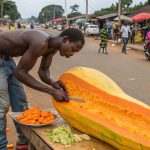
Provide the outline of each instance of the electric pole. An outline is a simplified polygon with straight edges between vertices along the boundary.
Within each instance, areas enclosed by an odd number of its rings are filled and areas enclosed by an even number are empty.
[[[118,0],[118,21],[120,26],[121,24],[121,8],[122,10],[121,4],[121,0]]]
[[[86,22],[88,19],[88,0],[86,0]]]
[[[1,17],[3,20],[3,0],[1,2]]]
[[[66,25],[68,29],[68,24],[69,26],[68,21],[68,17],[67,8],[67,4],[66,0],[65,1],[65,6],[66,18]]]
[[[53,15],[53,19],[55,19],[56,14],[55,16],[56,11],[55,13],[56,9],[55,5],[54,4]]]

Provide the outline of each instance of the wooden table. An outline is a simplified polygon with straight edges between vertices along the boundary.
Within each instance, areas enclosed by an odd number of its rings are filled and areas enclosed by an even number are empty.
[[[66,148],[65,146],[61,144],[55,143],[50,142],[50,141],[47,136],[48,132],[49,131],[58,126],[61,125],[67,124],[60,116],[56,110],[52,109],[50,111],[54,113],[58,116],[58,120],[54,123],[49,126],[34,128],[32,127],[19,124],[19,126],[21,130],[28,140],[29,140],[30,150],[114,150],[116,149],[106,143],[97,139],[93,137],[92,136],[90,141],[83,140],[80,142],[72,144],[71,146]],[[73,133],[82,134],[84,134],[83,133],[79,131],[74,128],[71,127]],[[8,114],[12,117],[16,116],[16,113],[10,113]]]

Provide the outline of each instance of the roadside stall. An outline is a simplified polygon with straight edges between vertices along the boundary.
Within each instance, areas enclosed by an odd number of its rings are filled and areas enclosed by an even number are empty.
[[[61,126],[69,126],[54,108],[53,109],[45,110],[43,111],[51,112],[57,116],[57,119],[52,123],[48,125],[24,125],[19,123],[19,126],[22,132],[26,137],[29,141],[29,150],[69,150],[116,150],[112,146],[106,143],[95,138],[90,136],[90,139],[83,140],[72,144],[67,146],[59,143],[55,143],[51,142],[48,136],[48,133],[54,129]],[[85,136],[84,138],[86,138],[85,134],[74,128],[69,125],[73,134]],[[22,113],[18,113],[10,112],[9,114],[13,119],[20,115]]]
[[[52,20],[53,28],[54,29],[58,29],[56,30],[62,31],[64,29],[65,19],[63,18],[56,18]]]
[[[70,102],[58,102],[52,97],[54,108],[49,110],[41,110],[39,107],[35,108],[31,108],[22,113],[10,113],[11,117],[18,123],[22,131],[29,141],[30,146],[30,150],[77,150],[115,150],[115,148],[122,150],[142,150],[150,150],[150,107],[142,102],[132,97],[127,94],[110,78],[103,73],[95,69],[84,67],[75,67],[62,74],[60,79],[65,85],[68,91],[69,98]],[[64,120],[61,118],[62,116]],[[107,142],[108,144],[104,143]]]
[[[145,22],[146,26],[148,23],[148,19],[150,19],[150,13],[140,13],[132,17],[132,20],[136,23],[140,22],[141,23]],[[143,36],[145,28],[146,27],[140,27],[142,28],[138,28],[137,31],[136,35],[135,36],[135,42],[142,42],[144,38]]]

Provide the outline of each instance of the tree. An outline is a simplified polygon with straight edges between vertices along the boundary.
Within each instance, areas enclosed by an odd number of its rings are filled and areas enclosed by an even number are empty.
[[[20,18],[21,18],[21,16],[17,9],[16,3],[10,0],[7,0],[3,1],[5,0],[0,0],[0,4],[3,5],[3,13],[2,11],[3,16],[8,15],[12,22],[13,21],[14,21]],[[1,11],[2,6],[0,9],[0,13]]]
[[[118,11],[117,6],[118,5],[112,4],[111,6],[107,8],[103,8],[100,10],[95,11],[91,17],[94,18],[98,16],[106,15],[107,14],[114,13]]]
[[[76,4],[71,6],[70,5],[71,13],[68,14],[68,18],[74,17],[82,15],[83,14],[78,11],[79,7],[80,6]]]
[[[78,12],[72,12],[74,13],[69,13],[68,16],[68,18],[74,17],[82,15],[82,13]]]
[[[131,4],[132,4],[133,0],[123,0],[121,1],[122,5],[122,8],[125,9],[127,8],[128,9]]]
[[[59,18],[63,16],[64,10],[62,7],[63,6],[57,5],[49,5],[43,8],[42,9],[39,14],[38,19],[40,23],[43,23],[49,20],[51,20],[55,18]]]
[[[80,5],[75,4],[71,6],[70,7],[71,11],[72,9],[71,13],[78,12],[79,6]]]
[[[150,0],[148,0],[148,5],[150,5]]]

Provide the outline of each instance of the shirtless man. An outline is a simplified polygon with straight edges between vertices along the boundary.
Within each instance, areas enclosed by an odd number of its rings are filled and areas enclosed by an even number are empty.
[[[50,79],[50,75],[49,68],[50,68],[53,56],[59,51],[60,55],[68,58],[74,55],[74,53],[79,52],[82,48],[84,44],[84,37],[81,31],[77,29],[68,29],[64,30],[61,34],[57,36],[53,36],[48,33],[40,31],[32,30],[19,30],[4,32],[0,32],[0,150],[7,150],[6,146],[7,142],[5,128],[6,130],[6,114],[10,106],[14,112],[20,112],[27,109],[27,105],[26,96],[21,82],[28,86],[32,88],[49,94],[53,96],[56,100],[61,102],[69,100],[67,94],[67,92],[63,84],[59,81],[54,81]],[[48,85],[43,84],[30,75],[29,72],[33,67],[40,56],[42,56],[42,58],[38,73],[40,78],[43,82]],[[16,125],[18,136],[18,140],[16,145],[16,149],[20,149],[27,148],[27,140]],[[22,56],[17,66],[16,65],[12,57],[17,57]]]

